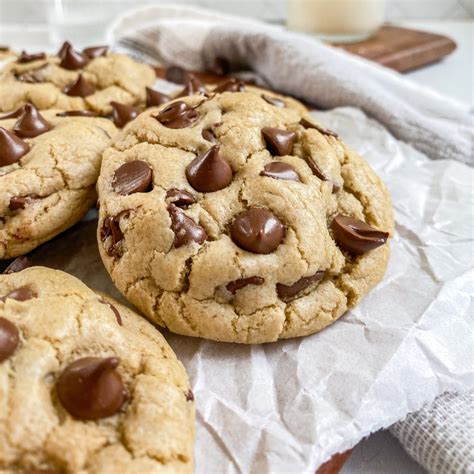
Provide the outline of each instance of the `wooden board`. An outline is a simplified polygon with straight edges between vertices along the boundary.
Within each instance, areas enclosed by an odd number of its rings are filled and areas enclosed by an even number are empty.
[[[374,36],[364,41],[347,44],[333,44],[336,46],[354,54],[367,58],[392,69],[403,73],[438,61],[448,55],[456,49],[456,43],[448,37],[442,35],[385,25]]]

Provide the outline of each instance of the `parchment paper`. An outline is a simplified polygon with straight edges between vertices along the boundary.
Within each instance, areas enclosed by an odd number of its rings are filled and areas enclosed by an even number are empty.
[[[390,187],[396,214],[396,233],[391,243],[392,253],[386,277],[356,308],[323,332],[310,337],[254,346],[244,346],[212,342],[173,335],[165,331],[165,335],[189,372],[197,402],[196,473],[311,473],[333,454],[353,446],[363,437],[402,418],[407,412],[416,410],[446,390],[466,390],[474,387],[471,300],[472,295],[473,171],[466,165],[450,161],[432,161],[406,144],[397,141],[379,125],[354,109],[343,108],[314,114],[363,155]],[[33,253],[33,262],[62,269],[77,276],[94,288],[119,297],[100,261],[95,240],[96,214],[92,212],[83,222]]]

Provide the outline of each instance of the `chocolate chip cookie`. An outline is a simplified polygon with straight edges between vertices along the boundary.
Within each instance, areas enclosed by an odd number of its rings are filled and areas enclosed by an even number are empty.
[[[230,342],[257,343],[310,334],[326,327],[355,305],[383,277],[389,254],[388,239],[393,230],[392,208],[389,195],[384,185],[362,158],[343,143],[335,133],[315,121],[303,108],[283,105],[251,92],[225,91],[205,97],[198,95],[182,98],[145,112],[135,119],[104,154],[98,188],[101,203],[98,238],[102,259],[118,289],[151,320],[177,333]]]
[[[15,61],[9,63],[0,77],[0,111],[11,111],[29,102],[40,109],[57,108],[65,110],[92,110],[102,115],[111,113],[112,109],[110,103],[114,101],[121,104],[130,105],[145,101],[145,87],[153,85],[155,78],[155,73],[151,67],[136,62],[127,56],[109,53],[107,47],[95,47],[77,51],[71,44],[66,42],[55,56],[49,56],[44,53],[27,53],[23,51]]]
[[[40,112],[30,103],[11,113],[0,116],[0,259],[10,258],[27,252],[58,234],[78,221],[92,206],[96,199],[95,185],[99,172],[102,153],[117,130],[110,120],[91,116],[90,112],[85,111],[72,114],[53,110]]]
[[[41,267],[34,267],[0,277],[0,472],[5,473],[23,472],[74,473],[191,473],[193,464],[194,422],[195,416],[194,399],[185,370],[159,332],[145,320],[129,309],[106,297],[95,293],[77,279],[65,273]]]

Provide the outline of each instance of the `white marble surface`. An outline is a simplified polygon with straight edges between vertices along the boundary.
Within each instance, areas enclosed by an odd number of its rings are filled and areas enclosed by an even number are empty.
[[[470,20],[454,21],[404,21],[396,23],[405,26],[448,35],[457,42],[458,48],[453,54],[441,62],[410,73],[406,76],[411,80],[444,94],[461,103],[472,112],[474,111],[474,21]],[[358,445],[342,470],[342,474],[422,474],[426,471],[408,457],[398,442],[390,433],[385,431],[374,434]],[[37,51],[52,48],[46,26],[41,25],[24,27],[17,25],[2,25],[0,32],[0,43],[8,44],[17,49],[25,48]]]

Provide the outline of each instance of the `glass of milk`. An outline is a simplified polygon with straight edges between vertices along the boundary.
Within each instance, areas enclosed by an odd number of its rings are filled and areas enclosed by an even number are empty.
[[[363,40],[371,36],[382,24],[384,20],[384,0],[288,0],[288,28],[295,30],[314,34],[322,39],[333,42],[351,42]]]

